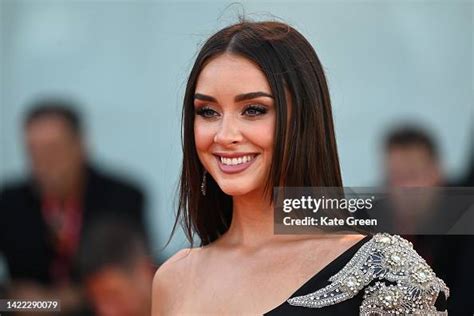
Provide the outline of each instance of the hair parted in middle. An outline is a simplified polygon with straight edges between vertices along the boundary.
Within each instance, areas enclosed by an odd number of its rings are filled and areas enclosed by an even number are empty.
[[[284,23],[271,21],[257,22],[243,21],[218,31],[205,42],[197,57],[188,79],[185,94],[182,113],[182,141],[183,155],[182,168],[179,186],[179,202],[173,234],[180,220],[189,242],[193,243],[195,233],[201,239],[201,245],[207,245],[220,237],[229,228],[232,217],[232,197],[224,193],[212,177],[208,174],[205,197],[200,192],[202,178],[204,171],[196,150],[194,130],[194,97],[197,81],[201,71],[213,58],[226,53],[242,56],[257,65],[266,77],[275,101],[276,115],[273,156],[269,174],[264,188],[270,203],[272,198],[271,190],[276,186],[297,187],[342,187],[342,182],[335,136],[329,91],[324,71],[317,55],[310,43],[297,30]],[[286,101],[291,99],[291,105]]]

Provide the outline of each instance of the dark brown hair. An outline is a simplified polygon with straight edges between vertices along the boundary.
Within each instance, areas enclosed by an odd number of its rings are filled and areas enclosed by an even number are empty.
[[[252,22],[244,21],[218,31],[207,40],[198,55],[187,81],[182,114],[182,137],[183,159],[179,191],[179,202],[177,216],[173,231],[180,219],[187,237],[192,244],[195,232],[201,240],[201,245],[207,245],[220,237],[229,228],[232,217],[232,197],[223,192],[208,173],[206,196],[201,195],[200,188],[204,170],[196,151],[194,129],[194,97],[197,80],[201,71],[211,59],[224,53],[230,53],[244,57],[258,65],[268,81],[275,100],[276,116],[274,139],[273,158],[265,189],[267,193],[275,186],[302,187],[314,187],[319,186],[338,187],[342,186],[328,87],[322,66],[312,46],[301,34],[289,25],[278,22]],[[286,101],[287,93],[291,99],[291,108]],[[273,195],[268,194],[270,202]]]
[[[428,131],[418,126],[414,125],[406,125],[397,127],[392,130],[386,135],[385,142],[385,148],[387,152],[396,147],[412,147],[412,146],[426,149],[431,158],[437,161],[439,156],[438,149],[433,139]]]
[[[30,107],[24,118],[24,127],[27,128],[32,123],[39,119],[46,117],[58,117],[64,121],[75,135],[82,135],[82,124],[81,117],[77,109],[79,107],[74,102],[66,99],[62,99],[58,97],[49,97],[34,102]]]

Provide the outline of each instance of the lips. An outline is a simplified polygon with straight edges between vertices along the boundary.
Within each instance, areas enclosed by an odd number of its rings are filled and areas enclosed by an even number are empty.
[[[219,167],[222,172],[232,174],[241,172],[247,169],[254,162],[258,155],[257,153],[215,153],[214,155],[216,158]]]

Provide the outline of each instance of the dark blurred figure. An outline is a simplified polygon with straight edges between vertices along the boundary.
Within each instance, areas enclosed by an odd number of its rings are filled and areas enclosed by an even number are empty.
[[[81,246],[80,255],[80,269],[89,299],[97,316],[148,316],[151,312],[151,285],[155,267],[153,267],[142,235],[126,222],[105,218],[86,232],[85,239]]]
[[[447,203],[448,199],[442,191],[419,190],[420,194],[411,194],[416,198],[410,199],[402,188],[429,187],[447,187],[449,184],[443,171],[441,161],[436,144],[428,132],[417,126],[405,126],[394,130],[388,134],[385,140],[385,170],[386,184],[390,193],[393,212],[403,214],[404,221],[397,221],[397,216],[392,217],[395,227],[405,227],[411,224],[410,218],[414,218],[412,214],[422,214],[417,223],[427,223],[432,228],[437,222],[454,223],[463,214],[457,209],[453,209],[453,203]],[[405,238],[413,242],[415,248],[421,256],[425,258],[439,277],[446,282],[451,291],[448,301],[448,309],[449,315],[474,315],[474,300],[472,299],[471,288],[474,283],[474,275],[470,271],[474,265],[474,236],[452,235],[404,235]],[[417,231],[416,227],[413,231]]]
[[[440,204],[440,195],[436,190],[416,189],[418,188],[437,187],[444,186],[446,182],[436,144],[428,132],[419,127],[411,125],[406,125],[394,129],[386,135],[384,146],[384,173],[389,201],[389,210],[386,214],[386,224],[389,231],[404,231],[408,233],[412,231],[421,231],[423,226],[432,227],[434,218],[434,211],[437,211]],[[455,221],[454,217],[451,221]]]
[[[56,99],[46,99],[34,104],[24,119],[24,139],[30,165],[30,176],[25,180],[5,186],[0,192],[0,251],[6,258],[11,283],[8,287],[9,294],[20,298],[49,296],[62,299],[62,309],[67,310],[69,306],[78,305],[81,299],[77,285],[77,272],[74,268],[74,261],[83,232],[97,216],[107,213],[120,218],[125,218],[140,231],[145,233],[143,217],[144,196],[138,188],[126,182],[98,171],[88,159],[83,137],[82,124],[74,105],[68,101]]]
[[[471,137],[472,137],[471,142],[471,146],[469,154],[470,158],[468,163],[468,167],[466,169],[467,171],[455,185],[461,187],[474,187],[474,127],[472,128]]]
[[[427,132],[420,128],[412,126],[405,126],[394,130],[388,134],[385,143],[385,174],[387,183],[389,187],[421,187],[442,186],[445,182],[437,147],[434,141]]]
[[[471,158],[470,168],[467,174],[463,180],[461,181],[460,186],[467,187],[474,187],[474,158]],[[474,157],[474,153],[472,156]]]
[[[474,275],[471,271],[474,266],[474,235],[453,235],[451,236],[445,236],[438,244],[438,249],[445,249],[445,252],[439,251],[436,262],[437,267],[440,271],[441,276],[451,288],[451,298],[449,302],[449,315],[474,315],[474,301],[471,289],[474,282]],[[466,174],[460,180],[452,185],[459,187],[463,187],[471,193],[471,198],[474,193],[474,188],[469,189],[466,187],[474,187],[474,143],[471,143],[470,156],[470,162]],[[467,219],[471,222],[464,222],[463,225],[473,227],[474,223],[471,216],[470,221],[467,217],[463,217],[462,221]]]

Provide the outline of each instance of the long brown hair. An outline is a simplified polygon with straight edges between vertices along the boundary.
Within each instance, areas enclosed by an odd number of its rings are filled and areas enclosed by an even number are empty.
[[[265,193],[277,186],[298,187],[342,187],[342,183],[333,122],[329,91],[322,66],[312,46],[301,34],[289,25],[278,22],[254,22],[244,21],[220,30],[207,40],[198,55],[187,81],[182,113],[182,144],[183,154],[182,171],[179,186],[179,203],[172,235],[180,221],[190,242],[193,243],[195,232],[201,240],[201,245],[206,245],[216,240],[229,228],[232,217],[232,197],[223,192],[208,173],[206,184],[206,196],[202,195],[200,189],[204,170],[196,152],[194,129],[195,112],[194,107],[194,96],[198,76],[207,63],[213,58],[224,53],[230,53],[242,56],[254,62],[266,76],[275,99],[276,117],[274,136],[273,158],[265,188]],[[291,98],[291,108],[286,101],[287,93]]]

